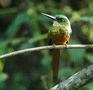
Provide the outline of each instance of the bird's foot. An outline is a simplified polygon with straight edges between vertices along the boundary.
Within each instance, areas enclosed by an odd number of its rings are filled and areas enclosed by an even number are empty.
[[[63,44],[65,45],[65,48],[67,48],[67,44]]]
[[[56,46],[56,44],[53,44],[53,48],[57,47]]]

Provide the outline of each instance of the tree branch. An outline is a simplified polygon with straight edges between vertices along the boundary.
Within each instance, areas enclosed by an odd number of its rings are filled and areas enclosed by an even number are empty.
[[[38,51],[42,50],[55,49],[64,49],[62,48],[66,49],[69,48],[67,49],[71,49],[78,48],[76,49],[81,48],[93,48],[93,44],[89,44],[87,45],[67,45],[67,47],[64,45],[58,45],[44,46],[38,47],[25,49],[12,52],[6,54],[0,55],[0,59],[1,59],[13,56],[20,54],[26,53],[29,52]]]
[[[93,65],[91,65],[86,68],[80,71],[73,75],[69,78],[66,80],[62,82],[61,82],[49,90],[76,90],[85,85],[91,81],[93,80]]]

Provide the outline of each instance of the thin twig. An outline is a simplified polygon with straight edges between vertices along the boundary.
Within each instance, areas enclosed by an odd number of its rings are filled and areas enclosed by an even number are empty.
[[[77,90],[85,85],[93,80],[93,65],[91,65],[86,68],[76,73],[64,81],[61,82],[49,90]]]
[[[93,48],[93,44],[89,44],[85,45],[77,44],[79,45],[67,45],[67,47],[64,45],[58,45],[44,46],[38,47],[25,49],[12,52],[6,54],[0,55],[0,59],[2,59],[8,57],[13,56],[24,53],[29,52],[38,51],[43,50],[56,49],[64,49],[62,48],[66,49],[69,48],[67,49],[72,49],[77,48],[75,49],[82,48]]]

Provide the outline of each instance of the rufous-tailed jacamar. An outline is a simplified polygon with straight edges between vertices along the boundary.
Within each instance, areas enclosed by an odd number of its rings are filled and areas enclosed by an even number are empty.
[[[64,15],[57,15],[53,16],[45,13],[41,13],[44,15],[52,19],[53,21],[53,26],[50,28],[49,33],[49,37],[51,37],[51,39],[53,43],[53,44],[58,45],[66,45],[68,42],[70,38],[70,36],[72,32],[72,31],[69,19]],[[59,64],[60,54],[60,50],[58,49],[53,49],[52,52],[52,63],[53,77],[53,82],[56,83],[58,79]]]

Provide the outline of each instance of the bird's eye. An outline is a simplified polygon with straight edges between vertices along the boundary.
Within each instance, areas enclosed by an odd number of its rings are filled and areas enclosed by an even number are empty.
[[[58,22],[62,22],[62,18],[56,18]]]
[[[61,18],[56,18],[58,22],[65,22],[65,19]]]

